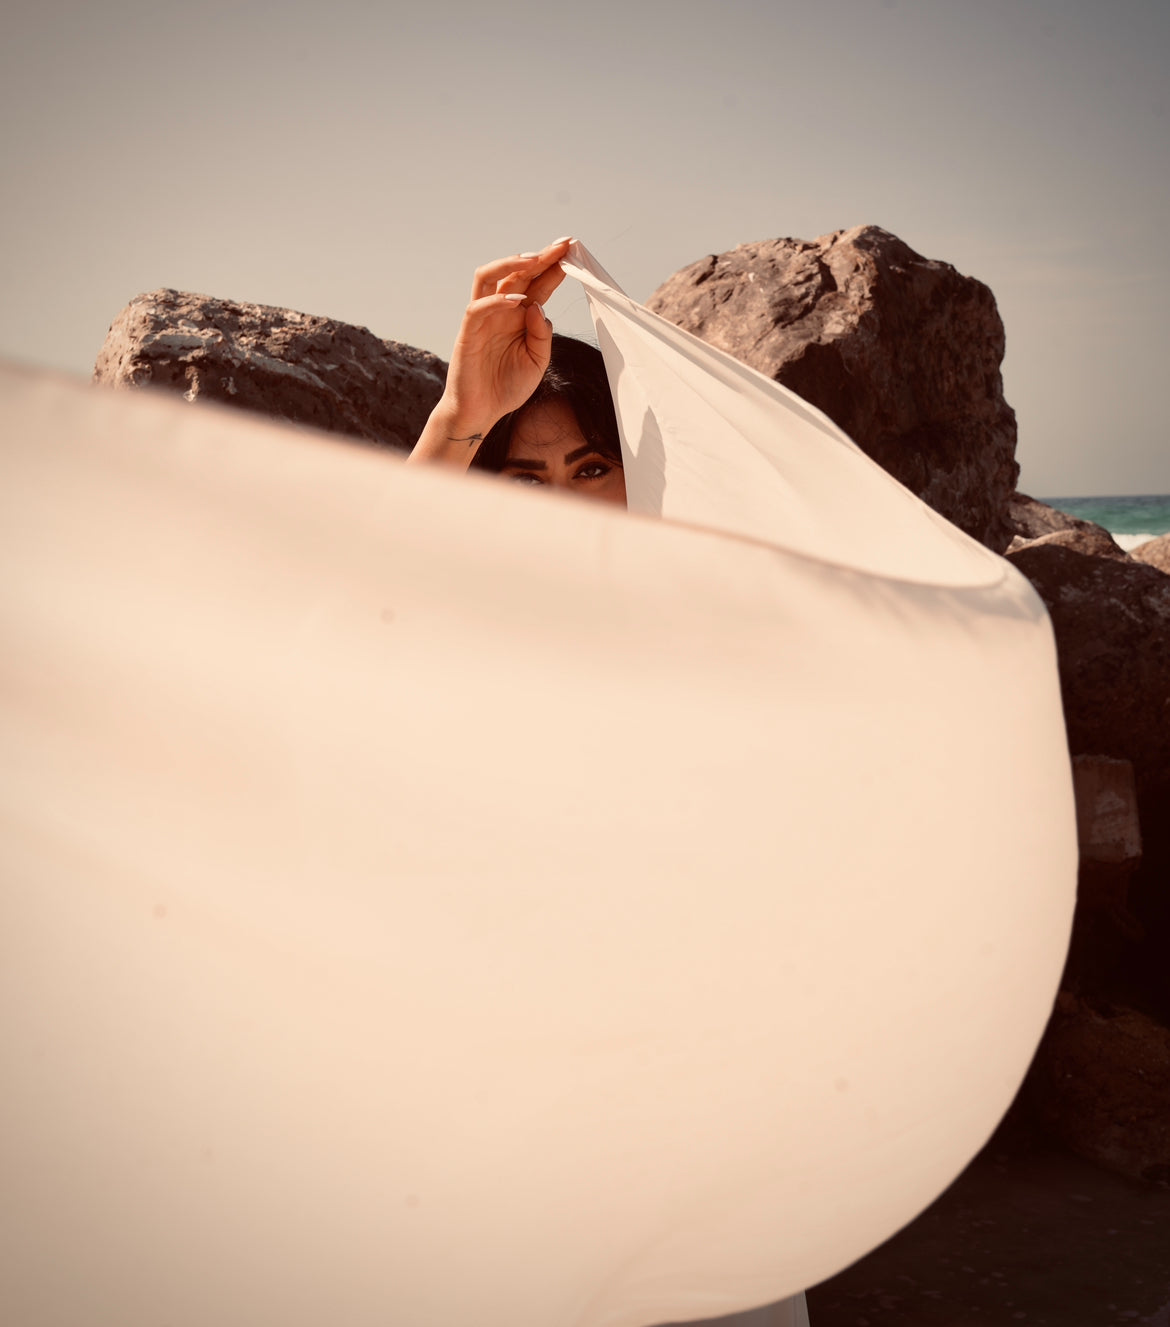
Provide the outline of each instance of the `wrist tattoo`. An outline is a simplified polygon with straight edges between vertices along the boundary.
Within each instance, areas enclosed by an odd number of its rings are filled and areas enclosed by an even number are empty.
[[[470,446],[482,442],[484,438],[484,434],[477,432],[465,437],[455,438],[457,437],[449,437],[448,440],[454,442],[465,442]]]

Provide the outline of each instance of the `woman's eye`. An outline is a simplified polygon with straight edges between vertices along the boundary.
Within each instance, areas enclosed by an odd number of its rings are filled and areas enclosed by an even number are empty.
[[[543,482],[537,475],[531,472],[523,471],[519,471],[508,474],[508,478],[515,482],[524,484],[537,485]]]
[[[576,474],[576,478],[593,479],[600,478],[610,473],[612,467],[602,462],[591,462],[581,467]]]

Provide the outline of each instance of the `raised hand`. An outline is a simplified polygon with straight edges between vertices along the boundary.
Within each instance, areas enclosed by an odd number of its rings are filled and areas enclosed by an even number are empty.
[[[552,328],[541,307],[564,277],[560,264],[571,242],[566,237],[533,254],[518,254],[491,262],[476,270],[471,295],[455,344],[444,391],[412,453],[411,460],[436,460],[468,467],[485,435],[501,416],[520,407],[534,391],[550,361]]]

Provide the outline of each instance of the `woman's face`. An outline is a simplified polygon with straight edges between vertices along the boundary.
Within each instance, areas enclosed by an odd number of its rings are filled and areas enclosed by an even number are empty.
[[[572,409],[563,401],[554,400],[533,405],[524,411],[513,428],[508,455],[501,473],[517,482],[543,485],[626,506],[626,496],[623,467],[595,450],[582,434]]]

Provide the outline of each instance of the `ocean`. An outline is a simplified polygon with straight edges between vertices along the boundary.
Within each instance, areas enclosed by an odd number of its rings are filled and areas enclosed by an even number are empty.
[[[1073,497],[1044,497],[1039,500],[1070,515],[1093,522],[1107,529],[1121,548],[1128,551],[1158,535],[1170,532],[1170,495],[1139,495],[1133,496]]]

